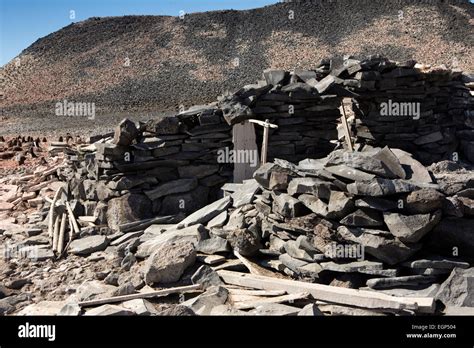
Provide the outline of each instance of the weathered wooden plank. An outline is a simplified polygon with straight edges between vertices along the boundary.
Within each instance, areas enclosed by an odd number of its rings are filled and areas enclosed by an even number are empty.
[[[237,124],[233,126],[233,131],[234,159],[236,151],[243,150],[247,152],[254,152],[258,157],[258,150],[256,140],[255,129],[253,124],[246,121],[243,123]],[[234,183],[241,183],[247,179],[251,179],[255,170],[259,167],[258,158],[256,160],[256,167],[252,167],[250,163],[234,163]]]
[[[291,293],[309,292],[315,299],[333,303],[365,308],[379,309],[400,310],[408,309],[419,312],[428,313],[433,313],[435,308],[435,303],[434,299],[430,297],[422,298],[410,298],[389,296],[385,294],[361,290],[343,288],[326,285],[310,283],[285,279],[278,279],[264,276],[241,273],[224,270],[219,270],[218,274],[226,283],[259,289],[270,290],[284,290]]]
[[[113,303],[126,301],[135,299],[154,298],[152,297],[164,296],[175,293],[183,293],[189,291],[200,290],[202,285],[196,284],[187,286],[177,287],[149,292],[118,296],[106,298],[87,301],[79,302],[78,305],[82,307],[100,305],[109,303]]]
[[[280,296],[263,298],[248,301],[236,302],[234,303],[233,307],[237,309],[248,309],[255,308],[261,305],[271,303],[280,303],[291,302],[297,300],[306,299],[310,296],[310,292],[302,292],[300,293],[294,293]]]

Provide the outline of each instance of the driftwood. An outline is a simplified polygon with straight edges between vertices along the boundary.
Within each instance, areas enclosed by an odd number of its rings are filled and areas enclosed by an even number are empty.
[[[60,229],[59,236],[56,249],[59,254],[63,254],[62,253],[64,249],[65,237],[67,215],[66,212],[63,212],[62,215]]]
[[[51,204],[49,212],[49,213],[48,234],[51,239],[53,237],[54,227],[54,222],[55,208],[56,202],[62,190],[62,187],[59,187],[56,192],[52,201]]]
[[[179,293],[184,293],[189,291],[200,290],[202,285],[196,284],[197,285],[192,285],[172,288],[143,293],[132,294],[112,297],[87,301],[79,302],[78,305],[82,307],[100,305],[109,303],[113,303],[126,301],[136,299],[140,299],[151,298],[161,296],[165,296],[170,294]]]
[[[69,202],[66,202],[66,207],[68,214],[70,222],[71,221],[74,233],[74,234],[78,234],[80,233],[80,229],[76,220],[74,214],[70,205]],[[72,235],[72,231],[71,229],[71,233]]]
[[[57,242],[59,237],[60,229],[60,224],[61,220],[60,215],[57,215],[55,219],[53,235],[52,243],[52,247],[53,251],[57,251]]]
[[[222,270],[217,272],[226,283],[259,289],[270,290],[284,290],[289,293],[294,293],[309,292],[315,299],[333,303],[370,309],[393,310],[411,310],[423,313],[433,313],[435,309],[435,302],[433,298],[429,297],[418,298],[412,297],[397,297],[370,291],[351,289],[284,279],[278,279],[269,277]]]
[[[286,295],[271,297],[263,298],[259,298],[254,300],[246,301],[241,301],[233,303],[233,307],[237,309],[248,309],[255,308],[261,305],[271,303],[281,303],[290,302],[297,300],[306,299],[311,296],[308,292],[303,292],[299,293],[294,293]]]
[[[253,262],[252,262],[241,255],[238,251],[234,250],[234,254],[242,263],[249,271],[251,274],[265,276],[276,278],[287,278],[282,275],[278,273],[276,273],[264,268]]]

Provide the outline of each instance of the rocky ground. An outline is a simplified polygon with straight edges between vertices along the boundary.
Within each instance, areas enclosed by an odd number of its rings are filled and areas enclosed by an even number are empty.
[[[0,240],[3,250],[0,260],[0,313],[4,315],[60,314],[65,315],[359,315],[472,314],[473,303],[469,285],[474,275],[472,265],[472,231],[474,170],[468,163],[445,161],[425,167],[405,152],[395,149],[366,147],[349,155],[345,150],[336,150],[325,158],[304,160],[297,165],[281,160],[262,165],[252,179],[240,184],[223,185],[224,197],[184,218],[176,217],[177,222],[144,221],[122,225],[116,230],[105,228],[98,233],[89,234],[90,219],[72,214],[71,232],[77,222],[81,231],[67,241],[62,234],[48,234],[49,214],[52,205],[59,209],[64,203],[58,189],[64,186],[60,174],[65,156],[73,150],[74,144],[59,147],[52,141],[48,151],[43,153],[43,165],[10,168],[1,179],[0,205],[1,209]]]
[[[437,1],[425,3],[410,0],[398,1],[341,1],[331,1],[279,4],[249,11],[222,11],[191,14],[184,17],[138,16],[95,18],[72,24],[35,42],[17,58],[0,69],[0,80],[2,119],[0,124],[1,134],[75,128],[78,124],[89,130],[114,124],[108,115],[124,112],[135,119],[154,110],[171,110],[212,101],[224,91],[250,83],[267,67],[287,70],[316,68],[322,58],[347,54],[358,56],[379,53],[400,61],[414,59],[427,64],[445,64],[449,67],[458,67],[467,72],[472,72],[474,67],[472,52],[472,17],[473,5],[467,1]],[[96,103],[97,121],[67,117],[61,119],[55,116],[55,103],[63,100]]]

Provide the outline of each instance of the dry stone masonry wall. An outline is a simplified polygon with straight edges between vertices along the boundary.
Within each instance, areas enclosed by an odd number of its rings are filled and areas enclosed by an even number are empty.
[[[108,226],[115,230],[122,224],[159,215],[188,214],[218,198],[221,184],[232,180],[232,166],[227,163],[217,163],[217,150],[224,148],[232,148],[231,135],[231,127],[226,124],[215,107],[205,106],[188,110],[175,117],[168,117],[146,123],[135,124],[126,118],[116,128],[115,133],[101,138],[91,139],[93,144],[81,148],[77,155],[71,156],[64,174],[68,181],[70,193],[77,203],[77,214],[96,217],[95,225]]]
[[[93,144],[82,148],[80,154],[71,157],[67,176],[71,195],[77,202],[77,214],[98,217],[94,224],[118,229],[120,225],[158,215],[188,214],[221,197],[220,187],[225,183],[233,181],[233,163],[227,158],[219,156],[219,152],[233,150],[232,127],[248,119],[268,120],[279,128],[269,130],[268,156],[271,161],[277,158],[295,163],[308,158],[322,158],[343,145],[339,124],[344,97],[352,99],[352,111],[345,108],[357,149],[366,145],[395,147],[406,151],[425,164],[445,159],[456,160],[461,157],[473,161],[474,101],[470,89],[474,84],[467,75],[441,67],[432,68],[412,61],[400,63],[375,55],[361,61],[349,56],[341,60],[323,60],[315,70],[266,70],[257,84],[245,86],[234,93],[221,96],[216,103],[192,107],[179,113],[175,116],[138,124],[126,119],[117,126],[114,134],[92,139]],[[261,148],[263,127],[256,126],[257,148]]]
[[[328,141],[337,139],[336,125],[341,114],[338,109],[343,98],[352,98],[353,104],[352,130],[357,143],[396,147],[408,151],[425,164],[462,155],[472,161],[474,145],[471,140],[473,135],[474,99],[470,91],[473,86],[473,77],[443,67],[431,67],[411,61],[399,63],[377,55],[363,60],[346,57],[342,60],[323,60],[315,70],[286,72],[277,70],[265,71],[264,78],[256,85],[247,86],[231,96],[224,97],[219,104],[228,122],[232,124],[248,118],[267,119],[281,126],[278,130],[271,130],[269,156],[296,161],[307,157],[320,158],[330,152],[335,146]]]

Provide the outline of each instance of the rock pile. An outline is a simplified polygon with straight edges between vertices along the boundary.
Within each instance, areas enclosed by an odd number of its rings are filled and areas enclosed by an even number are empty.
[[[210,233],[228,240],[233,249],[246,256],[259,256],[260,264],[296,278],[334,285],[344,283],[349,287],[376,289],[391,289],[392,293],[417,293],[414,289],[431,287],[427,294],[435,295],[440,282],[454,269],[469,268],[474,248],[472,234],[474,198],[474,176],[472,171],[463,171],[454,162],[441,162],[433,167],[431,172],[405,152],[398,149],[368,147],[361,152],[335,151],[325,158],[303,160],[296,165],[280,159],[264,165],[255,172],[256,185],[250,181],[238,188],[227,185],[222,188],[233,193],[233,206],[227,222],[220,227],[212,227]],[[242,196],[248,198],[240,202]]]
[[[9,259],[8,279],[0,303],[1,313],[80,315],[224,315],[376,315],[408,313],[432,313],[444,309],[435,305],[434,299],[438,299],[446,306],[444,313],[466,313],[474,304],[469,294],[469,284],[472,280],[472,253],[474,246],[472,235],[474,175],[472,169],[459,163],[443,161],[426,168],[403,150],[365,146],[359,153],[338,149],[322,159],[307,159],[294,164],[281,159],[265,164],[256,171],[255,178],[240,184],[224,184],[224,197],[194,212],[183,219],[164,217],[124,224],[121,231],[107,235],[77,236],[69,245],[67,258],[53,261],[52,256],[26,263],[16,255]],[[40,288],[56,288],[45,300],[37,299],[31,304],[16,291]],[[171,296],[166,305],[157,303],[153,297]],[[46,274],[36,270],[45,264],[52,269]],[[62,270],[77,269],[66,274],[67,281],[61,281]],[[37,236],[49,241],[44,232]],[[233,271],[248,269],[250,274]],[[158,286],[167,286],[162,290],[152,290]],[[13,236],[0,236],[11,241]],[[179,301],[172,297],[179,293]],[[14,239],[22,245],[18,236]]]

